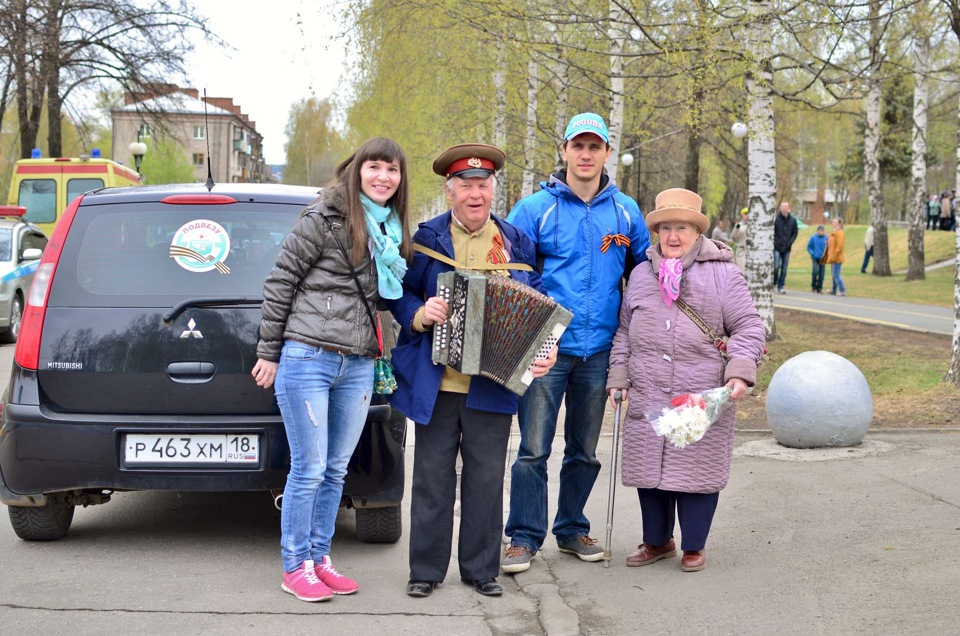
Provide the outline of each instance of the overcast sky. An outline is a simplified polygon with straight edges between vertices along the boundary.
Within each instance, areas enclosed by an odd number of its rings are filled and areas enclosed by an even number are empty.
[[[336,89],[343,66],[345,53],[342,44],[333,38],[339,31],[328,8],[333,0],[273,0],[266,3],[249,0],[204,0],[195,5],[209,20],[209,28],[237,50],[228,51],[200,41],[187,64],[191,70],[190,85],[212,97],[232,97],[264,137],[265,162],[272,164],[285,163],[284,130],[291,105],[306,97],[328,97]]]

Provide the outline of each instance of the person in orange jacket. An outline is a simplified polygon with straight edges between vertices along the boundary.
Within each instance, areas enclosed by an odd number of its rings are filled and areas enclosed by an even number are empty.
[[[841,296],[845,296],[845,287],[841,275],[841,269],[842,265],[845,261],[844,250],[845,236],[844,238],[843,220],[836,218],[832,220],[833,231],[828,238],[826,263],[830,265],[833,284],[831,294]]]

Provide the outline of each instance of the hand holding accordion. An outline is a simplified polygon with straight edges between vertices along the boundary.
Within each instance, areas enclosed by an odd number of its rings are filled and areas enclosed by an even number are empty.
[[[533,288],[505,276],[488,275],[466,270],[459,270],[438,275],[437,294],[448,303],[447,321],[434,327],[432,359],[434,363],[447,365],[465,374],[487,377],[522,396],[534,378],[531,366],[536,360],[547,360],[572,318],[572,313]]]

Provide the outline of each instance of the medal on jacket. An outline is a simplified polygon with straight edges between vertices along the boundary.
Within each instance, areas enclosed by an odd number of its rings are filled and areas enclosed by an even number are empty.
[[[619,233],[614,234],[609,234],[603,237],[601,242],[600,251],[605,254],[611,244],[615,244],[619,246],[629,247],[631,243],[629,237]]]

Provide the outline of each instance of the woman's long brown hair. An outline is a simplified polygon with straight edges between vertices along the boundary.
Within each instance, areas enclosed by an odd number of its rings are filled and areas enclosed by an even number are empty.
[[[391,207],[398,215],[402,229],[402,240],[399,251],[408,264],[412,263],[413,249],[407,221],[408,211],[407,171],[405,153],[395,141],[381,136],[364,142],[353,154],[337,166],[335,173],[337,182],[334,187],[340,196],[346,221],[346,229],[349,237],[351,258],[354,266],[359,266],[369,256],[368,245],[368,236],[360,194],[362,194],[360,169],[365,161],[373,161],[396,162],[400,169],[401,180],[395,193],[387,202],[386,207]]]

